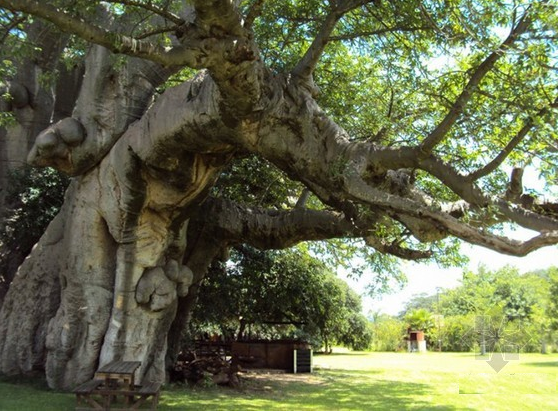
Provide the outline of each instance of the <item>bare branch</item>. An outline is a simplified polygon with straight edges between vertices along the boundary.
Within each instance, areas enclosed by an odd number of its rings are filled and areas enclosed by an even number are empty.
[[[498,211],[508,220],[516,223],[523,227],[540,232],[551,231],[558,231],[558,221],[554,218],[542,214],[538,212],[531,211],[522,206],[512,205],[506,201],[499,199],[494,202],[498,207]],[[557,204],[553,203],[544,203],[540,205],[550,212],[549,214],[555,213],[558,208]],[[537,207],[534,203],[534,199],[530,197],[531,203],[528,207],[536,208]]]
[[[460,174],[452,167],[435,156],[431,155],[424,159],[420,159],[412,149],[401,148],[396,150],[390,149],[375,150],[370,152],[370,157],[374,159],[375,165],[391,163],[401,168],[406,167],[413,167],[426,171],[431,175],[437,178],[460,197],[468,203],[468,207],[476,207],[483,208],[493,205],[500,215],[499,220],[510,221],[528,229],[539,231],[558,231],[558,222],[555,218],[557,205],[553,203],[543,203],[530,196],[521,195],[522,187],[514,189],[514,193],[506,193],[505,197],[506,201],[496,196],[490,196],[485,193],[469,178]],[[520,207],[512,206],[507,202],[519,203]],[[424,205],[430,204],[432,201],[419,201]],[[514,186],[521,185],[520,178]],[[454,214],[447,210],[441,211]]]
[[[336,24],[342,15],[337,13],[330,13],[326,18],[319,32],[308,49],[303,57],[292,71],[293,74],[302,78],[307,78],[311,76],[328,42],[329,36],[334,29]]]
[[[305,188],[302,192],[296,203],[295,208],[304,208],[309,198],[311,193],[309,189]]]
[[[470,173],[467,177],[469,180],[474,181],[491,173],[498,168],[517,146],[533,128],[535,124],[535,117],[529,117],[523,126],[518,132],[494,159],[488,163],[482,168]],[[549,112],[549,107],[538,110],[536,117],[539,117],[543,116]],[[558,97],[551,106],[552,107],[558,105]]]
[[[441,142],[462,113],[474,94],[478,86],[482,80],[492,69],[496,63],[505,53],[516,40],[522,34],[527,30],[531,22],[527,11],[500,46],[485,59],[476,69],[461,93],[454,103],[450,110],[439,124],[425,139],[419,146],[424,156],[431,152],[436,145]]]
[[[524,256],[533,251],[544,246],[558,244],[558,230],[549,230],[527,241],[519,241],[496,235],[471,226],[449,215],[423,205],[415,201],[382,192],[375,188],[371,187],[355,173],[345,176],[345,181],[348,193],[354,196],[356,200],[397,212],[401,212],[405,214],[430,221],[447,232],[447,233],[470,243],[478,245],[506,254],[516,256]]]
[[[225,199],[209,198],[203,205],[203,216],[211,216],[211,221],[204,221],[204,227],[211,226],[211,231],[214,235],[218,233],[220,239],[230,245],[244,242],[261,249],[278,249],[287,248],[301,241],[320,240],[343,237],[364,238],[365,243],[379,251],[410,260],[428,259],[432,257],[432,252],[404,248],[395,243],[387,244],[371,236],[366,236],[367,229],[353,225],[341,214],[329,211],[310,210],[300,207],[286,211],[282,211],[260,208],[246,207]]]
[[[176,26],[164,26],[166,27],[161,27],[157,29],[151,30],[135,36],[135,39],[140,40],[159,34],[176,32],[176,30],[180,27]]]

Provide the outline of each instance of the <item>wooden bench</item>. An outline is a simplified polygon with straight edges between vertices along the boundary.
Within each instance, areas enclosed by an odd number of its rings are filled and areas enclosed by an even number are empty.
[[[90,380],[73,390],[77,397],[77,402],[76,411],[107,410],[119,411],[132,410],[138,410],[151,396],[151,410],[156,410],[158,403],[160,392],[160,384],[156,383],[147,383],[140,386],[136,386],[131,390],[126,388],[122,389],[104,386],[102,380]],[[113,404],[113,400],[120,396],[126,399],[126,404]],[[90,407],[81,407],[82,399]],[[102,400],[99,402],[94,396],[100,397]]]
[[[156,383],[148,383],[141,386],[136,390],[134,395],[139,396],[139,399],[134,402],[131,409],[137,409],[145,402],[146,402],[149,397],[153,397],[152,398],[151,410],[156,410],[159,398],[160,388],[160,384]]]
[[[101,380],[97,380],[93,379],[86,382],[75,388],[73,392],[76,394],[77,403],[76,410],[84,408],[80,407],[83,401],[88,404],[93,408],[85,408],[86,409],[104,409],[104,407],[91,397],[92,393],[97,390],[97,388],[104,382]]]

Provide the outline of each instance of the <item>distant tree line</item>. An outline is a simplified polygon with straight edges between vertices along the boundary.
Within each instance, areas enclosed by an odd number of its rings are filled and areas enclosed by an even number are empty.
[[[424,330],[430,350],[440,349],[444,351],[501,351],[516,350],[522,352],[545,352],[558,349],[558,271],[556,267],[521,274],[517,268],[509,266],[493,271],[481,266],[477,272],[465,271],[460,286],[453,289],[443,290],[433,295],[422,294],[414,296],[406,305],[405,309],[396,317],[376,314],[370,317],[373,324],[373,349],[380,350],[394,351],[405,347],[402,342],[408,328]]]

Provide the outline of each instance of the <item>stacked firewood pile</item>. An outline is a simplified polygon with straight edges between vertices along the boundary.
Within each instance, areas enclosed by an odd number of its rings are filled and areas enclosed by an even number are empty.
[[[193,351],[185,354],[181,354],[178,360],[170,372],[170,382],[185,382],[191,385],[200,385],[213,384],[234,387],[239,387],[240,383],[239,372],[239,367],[233,364],[229,361],[216,354],[212,355],[197,356]]]

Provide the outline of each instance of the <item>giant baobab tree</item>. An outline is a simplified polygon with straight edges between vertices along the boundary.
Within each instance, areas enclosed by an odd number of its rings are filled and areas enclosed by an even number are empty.
[[[15,374],[43,370],[51,387],[68,388],[91,377],[98,365],[115,359],[142,360],[141,379],[164,380],[166,353],[173,352],[196,297],[198,285],[214,258],[225,258],[228,247],[244,243],[264,249],[289,247],[302,241],[357,239],[372,252],[414,260],[437,258],[453,238],[518,257],[558,242],[558,208],[550,194],[555,192],[558,144],[556,139],[558,6],[553,0],[507,2],[482,0],[413,2],[346,0],[189,0],[106,0],[0,0],[2,71],[4,78],[4,138],[24,146],[30,165],[52,167],[73,177],[61,210],[17,272],[0,312],[0,373]],[[236,174],[262,171],[237,165],[249,157],[276,170],[285,195],[273,205],[247,201],[250,189],[214,190],[219,181],[233,181]],[[548,193],[525,191],[522,177],[524,167],[537,167]],[[529,240],[507,237],[503,226],[527,228],[534,233]]]

